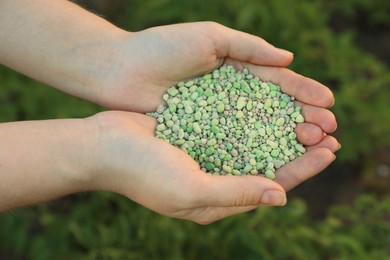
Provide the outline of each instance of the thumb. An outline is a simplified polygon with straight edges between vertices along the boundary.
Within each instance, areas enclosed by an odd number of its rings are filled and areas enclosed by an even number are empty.
[[[237,60],[259,65],[274,66],[284,67],[289,65],[293,59],[293,54],[290,52],[276,47],[259,37],[243,32],[232,29],[216,23],[217,31],[214,43],[216,48],[217,56],[221,58],[229,57]]]
[[[200,206],[221,207],[231,207],[254,206],[264,205],[275,206],[283,206],[287,203],[286,194],[281,185],[271,180],[261,176],[224,176],[204,175],[206,183],[203,183],[200,188],[202,191],[197,194],[202,194],[200,200]]]

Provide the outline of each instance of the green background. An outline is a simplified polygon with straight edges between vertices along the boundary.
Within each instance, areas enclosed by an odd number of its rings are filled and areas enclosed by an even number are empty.
[[[154,213],[116,194],[98,192],[74,195],[39,205],[0,214],[0,259],[110,259],[359,259],[390,259],[390,75],[388,69],[390,58],[390,1],[376,0],[348,0],[342,1],[308,0],[291,1],[285,0],[254,0],[238,1],[214,0],[186,1],[155,0],[143,1],[101,0],[97,1],[78,1],[82,5],[121,27],[133,31],[164,24],[205,20],[212,20],[233,28],[258,35],[275,45],[293,52],[296,58],[290,68],[301,74],[315,79],[329,86],[335,94],[336,104],[331,109],[336,115],[339,126],[335,134],[342,145],[335,162],[318,176],[304,183],[289,193],[289,204],[282,208],[260,208],[255,211],[231,217],[207,226],[201,226],[188,221],[172,219]],[[62,93],[0,66],[0,122],[89,116],[103,109],[99,107]]]

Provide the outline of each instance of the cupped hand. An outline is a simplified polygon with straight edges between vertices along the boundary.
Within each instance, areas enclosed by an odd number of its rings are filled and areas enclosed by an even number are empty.
[[[305,145],[308,152],[299,158],[285,165],[276,172],[276,179],[272,181],[260,176],[214,176],[203,173],[196,162],[181,150],[153,137],[155,123],[154,119],[141,114],[113,111],[100,114],[92,118],[99,122],[101,133],[97,151],[100,151],[97,169],[101,176],[97,180],[101,188],[120,193],[141,204],[157,212],[172,217],[189,219],[199,223],[209,223],[228,216],[253,209],[262,205],[283,205],[286,201],[285,192],[320,172],[334,160],[334,153],[339,147],[337,140],[328,135],[338,127],[334,116],[327,108],[334,104],[333,95],[329,89],[317,82],[281,67],[286,66],[292,61],[292,55],[269,44],[260,38],[230,29],[214,23],[190,23],[152,28],[132,35],[127,39],[129,51],[120,62],[122,68],[113,74],[115,79],[102,92],[101,104],[112,108],[143,112],[152,111],[163,102],[161,98],[166,89],[180,81],[206,73],[211,71],[224,63],[234,65],[238,70],[245,67],[264,81],[271,81],[281,86],[283,92],[295,97],[305,118],[305,123],[299,124],[296,130],[299,141]],[[131,53],[135,48],[138,53]]]
[[[203,224],[210,223],[228,216],[248,211],[260,206],[280,206],[286,203],[286,191],[297,185],[321,171],[334,160],[333,152],[337,149],[337,141],[330,137],[325,138],[314,146],[308,148],[308,152],[302,156],[277,170],[276,182],[261,176],[217,176],[207,174],[201,171],[199,165],[186,153],[164,141],[154,137],[155,119],[145,115],[130,112],[114,111],[107,111],[87,119],[91,123],[97,125],[99,130],[98,141],[93,149],[95,156],[91,156],[90,163],[95,171],[95,177],[92,185],[94,189],[110,191],[121,194],[156,212],[171,217],[187,219]]]
[[[289,52],[276,48],[259,37],[231,29],[213,22],[196,22],[155,27],[138,32],[125,34],[119,57],[115,57],[117,66],[113,66],[111,75],[104,82],[98,103],[108,108],[139,112],[152,112],[161,101],[162,94],[170,87],[181,81],[210,72],[218,67],[228,58],[259,65],[274,66],[287,66],[293,61],[293,55]]]

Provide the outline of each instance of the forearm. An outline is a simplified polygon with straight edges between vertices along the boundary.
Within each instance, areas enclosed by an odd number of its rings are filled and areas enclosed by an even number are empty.
[[[119,54],[122,47],[121,42],[128,34],[108,22],[70,2],[62,0],[36,0],[32,1],[24,0],[1,0],[0,5],[0,63],[12,68],[22,73],[66,92],[98,103],[101,87],[104,83],[117,68],[115,64],[120,60]]]
[[[69,119],[65,120],[30,121],[6,123],[0,123],[0,211],[33,204],[80,191],[88,190],[92,181],[91,168],[88,164],[89,158],[93,153],[93,149],[90,148],[96,133],[93,128],[82,119]]]

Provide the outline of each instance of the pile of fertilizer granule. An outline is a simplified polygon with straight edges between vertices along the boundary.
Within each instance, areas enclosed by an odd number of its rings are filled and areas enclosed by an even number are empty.
[[[157,119],[158,123],[155,133],[156,137],[162,139],[183,150],[197,162],[203,171],[213,174],[224,175],[243,175],[248,174],[257,175],[262,174],[271,179],[275,178],[275,171],[282,166],[300,156],[305,152],[305,148],[296,140],[295,128],[297,123],[305,122],[300,112],[301,107],[295,105],[294,98],[280,91],[280,87],[269,82],[263,82],[245,69],[238,71],[232,66],[225,65],[209,74],[180,83],[168,89],[163,98],[167,104],[158,106],[157,111],[149,114]]]

